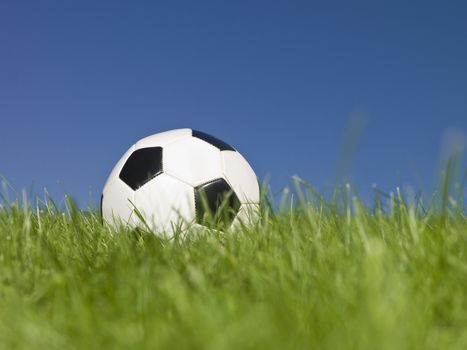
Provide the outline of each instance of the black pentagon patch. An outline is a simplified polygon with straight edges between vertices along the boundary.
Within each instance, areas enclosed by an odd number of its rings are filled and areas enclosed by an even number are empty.
[[[195,197],[196,219],[196,223],[209,227],[219,225],[221,224],[227,226],[232,222],[238,212],[241,204],[235,193],[230,186],[225,180],[220,178],[199,186],[195,187]]]
[[[132,153],[121,170],[119,178],[134,190],[136,190],[156,176],[162,173],[162,147],[151,147],[149,148],[145,148],[139,149]]]
[[[235,151],[235,149],[231,146],[223,141],[218,139],[213,136],[203,132],[195,130],[192,130],[192,136],[200,139],[218,148],[222,151],[226,150]]]
[[[103,217],[103,198],[104,198],[103,194],[101,194],[100,203],[100,214],[102,220]]]

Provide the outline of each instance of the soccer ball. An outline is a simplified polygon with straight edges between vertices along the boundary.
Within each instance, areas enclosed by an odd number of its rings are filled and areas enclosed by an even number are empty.
[[[230,145],[206,133],[189,129],[178,129],[152,135],[142,139],[132,146],[122,157],[113,169],[104,187],[101,199],[101,213],[104,220],[111,224],[125,224],[148,227],[156,233],[170,236],[177,229],[200,225],[209,227],[220,224],[225,228],[242,221],[251,221],[252,216],[256,216],[260,198],[259,185],[255,173],[243,156]]]

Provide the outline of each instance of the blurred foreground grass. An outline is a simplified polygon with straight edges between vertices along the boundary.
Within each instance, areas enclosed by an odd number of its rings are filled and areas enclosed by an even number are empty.
[[[461,200],[446,200],[442,208],[425,208],[419,203],[409,204],[397,193],[384,201],[377,198],[370,209],[348,193],[347,200],[337,203],[327,202],[305,188],[293,205],[287,195],[274,211],[266,203],[262,207],[262,220],[255,225],[230,232],[165,240],[151,234],[123,228],[114,230],[102,225],[97,212],[82,212],[70,205],[65,212],[58,211],[50,204],[37,207],[14,204],[0,208],[0,348],[84,349],[117,348],[207,349],[467,349],[467,221]]]

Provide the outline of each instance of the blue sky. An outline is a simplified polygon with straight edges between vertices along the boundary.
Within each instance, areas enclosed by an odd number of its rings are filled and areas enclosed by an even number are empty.
[[[34,187],[39,194],[44,186],[58,201],[66,191],[82,204],[87,203],[91,191],[96,202],[109,171],[122,153],[140,137],[174,128],[190,127],[210,133],[232,144],[244,154],[261,178],[268,176],[274,189],[279,189],[288,182],[291,175],[298,175],[324,192],[330,189],[337,177],[348,176],[362,193],[369,193],[373,184],[388,192],[397,186],[412,186],[417,190],[431,192],[443,153],[454,144],[465,144],[467,120],[467,5],[463,2],[332,1],[328,2],[297,1],[0,1],[0,172],[17,189]],[[344,141],[351,123],[363,125],[350,166],[341,166]]]

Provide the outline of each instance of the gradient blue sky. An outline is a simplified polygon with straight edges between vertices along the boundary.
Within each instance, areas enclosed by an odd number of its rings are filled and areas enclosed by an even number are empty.
[[[442,155],[449,143],[465,144],[467,124],[467,4],[461,1],[344,1],[68,1],[21,1],[0,1],[0,172],[16,189],[35,187],[38,193],[45,186],[57,201],[67,192],[82,204],[87,203],[90,190],[96,203],[108,173],[124,151],[139,138],[172,128],[191,127],[210,133],[234,145],[245,155],[261,178],[268,175],[273,188],[278,189],[287,183],[291,175],[297,175],[326,192],[338,176],[349,176],[362,192],[370,191],[373,183],[387,192],[398,186],[412,185],[417,190],[431,191]],[[352,119],[364,124],[351,165],[339,171],[344,139]]]

